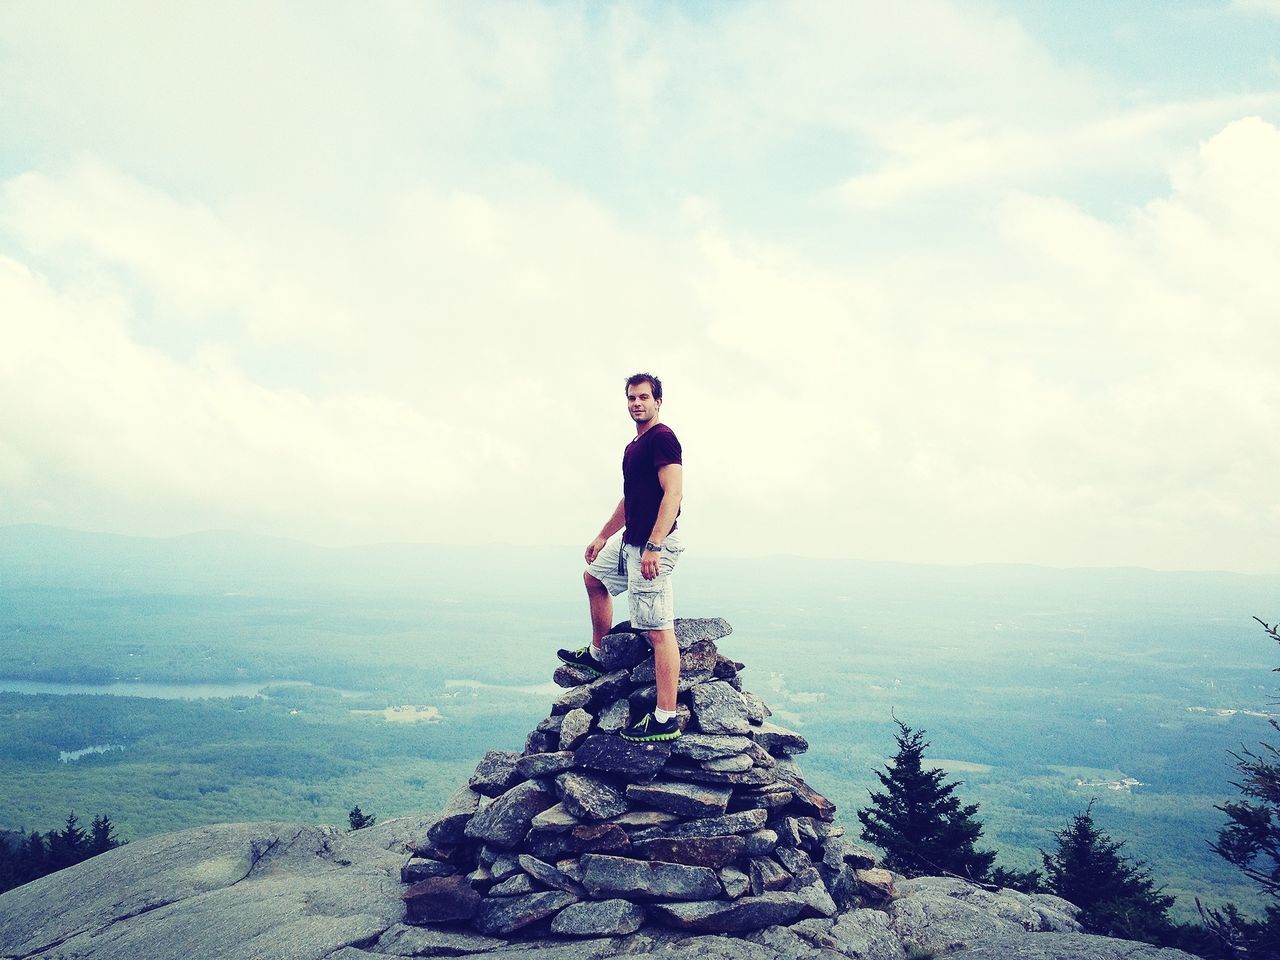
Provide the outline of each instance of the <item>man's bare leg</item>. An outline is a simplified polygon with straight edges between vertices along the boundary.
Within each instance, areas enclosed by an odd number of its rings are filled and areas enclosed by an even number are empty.
[[[592,644],[598,648],[603,637],[607,635],[612,625],[613,609],[613,600],[604,584],[589,572],[584,572],[584,581],[589,598],[589,604],[592,627]]]
[[[654,653],[654,659],[657,691],[656,704],[657,708],[669,712],[675,712],[680,671],[680,653],[674,629],[670,628],[662,630],[648,630],[648,638]]]

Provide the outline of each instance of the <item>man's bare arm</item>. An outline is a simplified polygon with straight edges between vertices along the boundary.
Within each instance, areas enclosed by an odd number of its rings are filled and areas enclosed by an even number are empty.
[[[649,541],[654,544],[660,546],[669,534],[675,523],[682,499],[683,483],[682,464],[668,464],[658,468],[658,479],[663,491],[663,496]],[[646,580],[658,577],[658,565],[659,553],[655,551],[645,551],[642,555],[641,571]]]
[[[625,524],[625,499],[618,502],[618,504],[598,535],[586,548],[585,555],[586,562],[592,563],[603,548],[609,538],[623,528]]]

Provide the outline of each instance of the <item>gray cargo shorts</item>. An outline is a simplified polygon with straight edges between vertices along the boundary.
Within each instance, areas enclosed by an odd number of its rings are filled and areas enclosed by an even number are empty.
[[[654,580],[646,580],[641,571],[642,547],[623,543],[620,539],[608,542],[586,570],[604,585],[612,597],[628,591],[630,620],[632,628],[647,630],[659,630],[674,627],[674,598],[671,574],[683,550],[678,535],[672,532],[663,542],[659,562],[659,574]]]

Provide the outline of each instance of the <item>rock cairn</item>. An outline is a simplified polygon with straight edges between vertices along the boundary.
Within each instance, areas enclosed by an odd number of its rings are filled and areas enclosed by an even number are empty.
[[[623,624],[603,640],[602,677],[561,664],[553,678],[564,691],[528,738],[523,753],[493,751],[485,755],[467,784],[457,789],[402,873],[409,923],[463,925],[492,936],[552,934],[587,937],[629,934],[648,922],[686,931],[738,933],[813,917],[833,917],[841,909],[885,899],[893,877],[876,866],[874,855],[844,838],[844,829],[834,824],[835,806],[806,783],[794,758],[809,748],[804,736],[769,721],[771,712],[762,699],[743,688],[740,664],[720,654],[715,644],[732,632],[722,618],[676,621],[681,660],[679,706],[684,734],[675,741],[634,745],[617,733],[654,704],[654,659],[646,639]]]

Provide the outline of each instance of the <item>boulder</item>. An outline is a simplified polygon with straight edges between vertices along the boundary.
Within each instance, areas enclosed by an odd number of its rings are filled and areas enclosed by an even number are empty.
[[[580,884],[553,866],[527,854],[521,854],[518,859],[522,870],[545,887],[559,889],[572,894],[580,898],[586,895],[585,891]]]
[[[807,751],[809,747],[807,739],[794,731],[766,721],[760,725],[750,727],[751,738],[773,756],[790,756]]]
[[[469,920],[477,914],[481,904],[481,897],[470,885],[464,877],[454,875],[428,878],[415,883],[402,895],[409,923],[432,923]]]
[[[596,723],[599,730],[603,733],[617,733],[624,729],[630,721],[630,704],[628,698],[622,697],[604,706],[597,715]]]
[[[506,792],[520,779],[516,767],[521,754],[504,751],[490,751],[483,757],[469,781],[469,785],[479,793],[489,797],[495,797]]]
[[[636,832],[633,836],[633,840],[647,839],[658,836],[679,837],[712,836],[751,832],[763,828],[767,821],[767,813],[762,810],[751,810],[714,817],[703,818],[679,823],[672,823]]]
[[[636,804],[641,804],[684,817],[695,817],[699,818],[724,814],[732,790],[726,787],[679,783],[660,780],[645,784],[629,784],[626,788],[626,798]]]
[[[592,715],[582,708],[575,708],[564,715],[563,721],[560,727],[558,743],[560,752],[571,752],[578,746],[587,735],[593,721]],[[568,766],[573,765],[572,760]]]
[[[626,797],[602,778],[572,771],[560,775],[556,781],[566,811],[580,820],[599,821],[625,813],[629,808]]]
[[[741,735],[734,736],[689,732],[672,743],[672,756],[685,757],[698,761],[703,761],[733,757],[744,754],[754,746],[761,750],[749,736]]]
[[[533,817],[554,805],[558,799],[553,792],[545,788],[541,780],[530,780],[519,784],[497,798],[488,806],[471,818],[464,831],[466,837],[509,849],[519,844],[529,830]]]
[[[467,824],[477,811],[479,806],[481,795],[465,784],[456,789],[450,797],[438,818],[427,831],[428,842],[437,845],[449,845],[461,842],[465,839],[464,831]]]
[[[654,904],[649,907],[650,917],[665,925],[684,930],[718,933],[735,933],[759,929],[777,924],[789,923],[799,917],[806,907],[804,899],[793,893],[779,891],[730,901],[716,900],[687,903],[672,903]]]
[[[725,681],[712,681],[693,687],[691,694],[691,709],[699,730],[708,734],[745,735],[752,730],[747,718],[747,710],[740,694]],[[767,745],[762,744],[767,751]]]
[[[592,897],[599,899],[622,897],[633,901],[660,900],[703,900],[720,895],[721,887],[715,871],[705,867],[644,861],[597,854],[584,854],[580,860],[583,870],[582,883]]]
[[[657,838],[633,843],[630,856],[650,860],[718,868],[729,866],[743,853],[746,841],[742,835],[728,835],[724,836],[677,838]]]
[[[641,906],[624,899],[617,898],[600,901],[578,903],[567,906],[556,915],[551,924],[551,932],[563,936],[592,937],[621,936],[635,932],[643,925],[646,915],[645,909]]]
[[[671,749],[668,743],[635,744],[613,735],[596,734],[588,737],[574,753],[577,767],[621,775],[635,782],[651,781],[667,762]]]
[[[487,898],[482,902],[474,920],[475,927],[482,933],[492,936],[505,936],[546,917],[550,916],[579,899],[573,895],[559,890],[510,897]]]
[[[533,754],[519,758],[516,765],[516,770],[521,779],[532,779],[537,777],[552,776],[572,768],[574,761],[573,751],[564,750],[554,752]]]
[[[407,883],[413,883],[433,877],[451,876],[459,872],[453,864],[423,857],[413,857],[401,868],[401,881]]]

